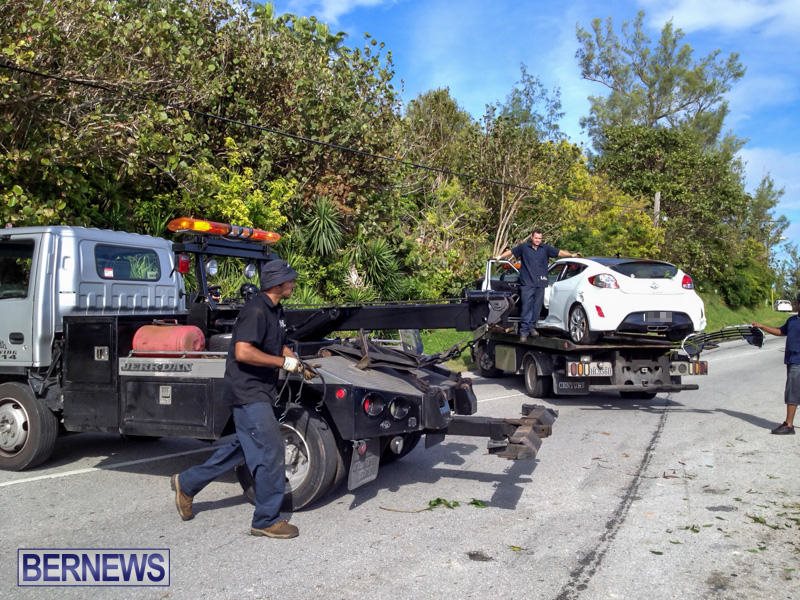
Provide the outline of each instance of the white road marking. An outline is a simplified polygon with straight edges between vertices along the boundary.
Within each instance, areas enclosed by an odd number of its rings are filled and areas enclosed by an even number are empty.
[[[517,392],[517,393],[487,398],[477,400],[479,403],[484,402],[503,399],[513,398],[528,395],[521,392]]]
[[[4,482],[0,483],[0,488],[15,485],[51,479],[55,479],[99,471],[111,470],[144,463],[153,462],[166,459],[190,455],[214,450],[215,446],[210,446],[205,448],[186,451],[141,459],[110,464],[102,467],[91,467],[60,472]]]

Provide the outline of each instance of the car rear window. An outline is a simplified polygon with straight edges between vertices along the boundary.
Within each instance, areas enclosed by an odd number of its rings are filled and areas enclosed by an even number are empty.
[[[641,261],[634,261],[617,264],[611,267],[611,269],[632,278],[659,279],[669,279],[674,277],[677,273],[677,267],[668,263],[661,262]]]

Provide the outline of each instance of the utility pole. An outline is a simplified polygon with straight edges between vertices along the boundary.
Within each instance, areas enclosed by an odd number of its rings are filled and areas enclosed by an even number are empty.
[[[653,222],[655,227],[658,228],[660,221],[660,206],[661,194],[660,190],[655,192],[654,200],[653,215]]]

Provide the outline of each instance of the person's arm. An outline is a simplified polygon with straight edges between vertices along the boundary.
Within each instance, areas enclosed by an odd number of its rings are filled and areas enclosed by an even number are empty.
[[[265,353],[249,342],[238,341],[235,345],[235,359],[242,363],[254,366],[280,368],[284,365],[286,355],[281,356],[277,356]]]
[[[752,322],[751,325],[769,334],[777,336],[781,336],[785,335],[781,329],[782,328],[778,328],[769,326],[756,322]]]
[[[509,258],[513,256],[513,252],[511,249],[507,249],[495,258],[498,260],[504,260]]]
[[[560,258],[568,257],[571,258],[576,258],[581,256],[580,253],[567,251],[568,250],[559,249],[557,257]]]

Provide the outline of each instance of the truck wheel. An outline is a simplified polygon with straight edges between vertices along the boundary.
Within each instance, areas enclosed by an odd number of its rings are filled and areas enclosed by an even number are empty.
[[[599,338],[599,333],[590,332],[588,318],[585,311],[581,305],[576,305],[570,310],[569,319],[569,334],[571,341],[577,344],[591,344],[596,342]]]
[[[636,399],[649,400],[655,398],[657,394],[656,392],[636,391],[620,391],[620,397],[624,399]]]
[[[18,471],[36,466],[49,458],[53,450],[58,432],[58,423],[55,415],[39,400],[35,396],[28,386],[20,383],[10,382],[0,384],[0,469]]]
[[[399,453],[396,453],[391,450],[388,444],[387,445],[381,456],[380,463],[382,465],[389,464],[404,457],[414,450],[421,438],[421,432],[414,432],[401,435],[404,439],[403,447]]]
[[[474,345],[474,359],[479,371],[480,375],[487,378],[494,378],[499,377],[503,374],[502,370],[498,369],[494,366],[494,354],[493,349],[489,348],[488,344],[484,343]]]
[[[551,377],[537,374],[537,367],[535,359],[528,355],[524,360],[523,365],[523,374],[526,392],[530,396],[538,398],[544,398],[550,395],[552,382]]]
[[[283,508],[292,511],[304,508],[330,491],[337,471],[337,464],[339,453],[334,435],[327,423],[321,418],[302,407],[298,407],[289,410],[281,426],[285,447],[286,481],[286,490]],[[237,476],[247,498],[252,503],[256,503],[252,475],[246,465],[240,465],[236,470]]]

